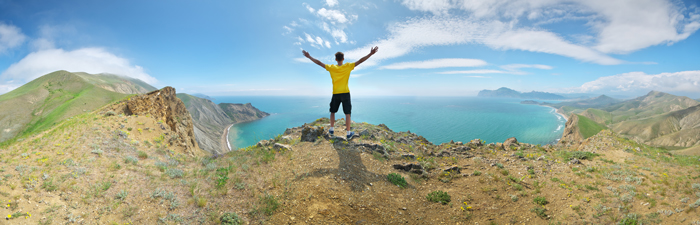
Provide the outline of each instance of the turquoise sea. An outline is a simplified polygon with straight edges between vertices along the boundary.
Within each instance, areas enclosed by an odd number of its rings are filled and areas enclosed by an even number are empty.
[[[515,137],[521,142],[536,144],[549,144],[557,141],[562,135],[565,119],[551,108],[535,105],[520,104],[521,99],[510,99],[467,97],[352,97],[352,120],[356,122],[366,122],[372,124],[385,124],[394,131],[409,131],[423,136],[433,143],[438,144],[452,140],[465,142],[479,138],[489,143],[502,142],[510,137]],[[330,97],[276,97],[248,96],[215,96],[214,103],[248,103],[272,115],[257,121],[233,125],[229,133],[229,140],[233,148],[240,148],[256,144],[260,140],[272,138],[284,132],[286,128],[301,126],[322,117],[330,117],[328,112]],[[344,118],[341,107],[335,119]]]

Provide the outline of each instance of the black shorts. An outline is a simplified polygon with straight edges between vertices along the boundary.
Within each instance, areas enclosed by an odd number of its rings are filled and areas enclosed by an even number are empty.
[[[335,114],[338,110],[341,102],[343,106],[343,110],[344,114],[351,114],[351,111],[352,107],[351,102],[350,93],[344,93],[340,94],[333,94],[332,99],[330,103],[330,112]]]

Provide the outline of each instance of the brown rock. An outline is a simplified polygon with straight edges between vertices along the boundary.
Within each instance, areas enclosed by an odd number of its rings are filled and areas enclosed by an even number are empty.
[[[176,96],[176,92],[174,88],[168,86],[158,90],[142,95],[132,97],[125,101],[120,110],[126,115],[149,115],[156,120],[165,122],[165,126],[161,125],[162,128],[171,130],[173,134],[170,137],[170,144],[180,146],[184,148],[186,154],[192,156],[205,154],[199,147],[195,139],[193,121],[183,102]]]

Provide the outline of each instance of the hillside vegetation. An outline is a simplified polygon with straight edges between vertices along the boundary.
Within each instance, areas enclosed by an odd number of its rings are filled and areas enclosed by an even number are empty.
[[[585,139],[590,137],[607,128],[607,127],[596,122],[586,117],[581,115],[577,115],[579,118],[578,126],[582,136],[584,140]]]
[[[690,98],[653,91],[646,95],[633,99],[616,103],[614,99],[604,96],[586,100],[559,103],[555,104],[543,103],[545,105],[556,107],[562,112],[575,113],[586,118],[599,125],[609,127],[614,131],[624,136],[646,144],[673,149],[693,147],[700,144],[700,129],[698,125],[700,121],[700,103]],[[580,129],[595,132],[605,128],[596,126],[591,126]],[[683,154],[699,154],[687,149]],[[594,133],[586,133],[583,137],[588,137]],[[586,120],[581,120],[581,124],[585,124]]]
[[[700,223],[697,208],[700,204],[700,158],[673,155],[664,150],[638,144],[605,130],[589,138],[577,147],[529,145],[510,138],[505,144],[496,143],[486,144],[477,139],[467,143],[453,142],[434,145],[419,135],[407,132],[395,132],[383,124],[352,123],[358,135],[350,140],[329,136],[326,130],[330,120],[323,118],[300,127],[291,128],[273,139],[215,157],[189,153],[180,143],[191,136],[176,135],[171,127],[192,122],[190,118],[160,119],[170,103],[154,104],[147,108],[156,114],[130,114],[112,110],[132,105],[133,98],[128,98],[112,105],[68,119],[44,132],[15,141],[0,149],[0,201],[6,206],[0,208],[0,215],[7,215],[8,223],[45,224],[82,223],[89,224],[378,224],[517,224],[575,223],[580,224]],[[343,131],[345,122],[339,121],[335,130]]]

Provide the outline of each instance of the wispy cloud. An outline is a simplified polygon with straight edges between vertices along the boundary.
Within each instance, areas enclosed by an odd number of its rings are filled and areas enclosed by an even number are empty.
[[[481,69],[483,70],[471,70],[451,71],[439,72],[436,74],[499,74],[508,73],[507,71],[497,70]]]
[[[529,68],[551,70],[553,67],[547,65],[537,64],[510,64],[508,65],[499,66],[504,70],[483,69],[473,70],[447,71],[441,72],[436,73],[438,74],[505,74],[522,75],[526,75],[530,73],[520,70],[520,69]],[[479,76],[468,76],[471,77],[481,77]],[[484,64],[485,66],[485,61]]]
[[[438,68],[461,67],[475,67],[487,65],[485,61],[478,59],[456,58],[447,58],[443,59],[436,59],[421,61],[401,62],[388,65],[380,67],[382,69],[397,69],[395,70],[404,69],[429,69]]]
[[[601,77],[593,81],[587,82],[579,87],[569,88],[563,91],[570,92],[581,92],[586,93],[593,92],[597,93],[620,92],[645,92],[653,90],[667,92],[679,92],[700,93],[700,69],[693,71],[685,71],[668,73],[652,74],[647,74],[643,72],[634,72],[626,73],[610,76]]]
[[[461,0],[438,0],[434,1],[402,0],[402,4],[411,10],[428,12],[434,15],[414,18],[388,26],[389,36],[349,52],[346,57],[356,59],[364,55],[365,49],[377,45],[382,47],[382,53],[377,55],[376,60],[388,59],[406,55],[422,47],[468,44],[482,44],[497,50],[519,50],[560,55],[581,61],[605,65],[613,65],[625,62],[607,54],[624,54],[658,44],[670,44],[685,39],[700,28],[700,17],[696,12],[692,12],[665,0],[649,0],[642,4],[632,0],[614,1],[592,1],[576,0],[572,2],[564,2],[552,0],[501,0],[483,1]],[[581,35],[587,41],[574,42],[567,40],[562,34],[531,25],[542,21],[567,20],[584,20],[592,33]],[[526,18],[528,23],[520,22]]]
[[[26,36],[21,32],[20,28],[0,22],[0,54],[4,53],[10,49],[17,47],[22,44],[26,40]]]

